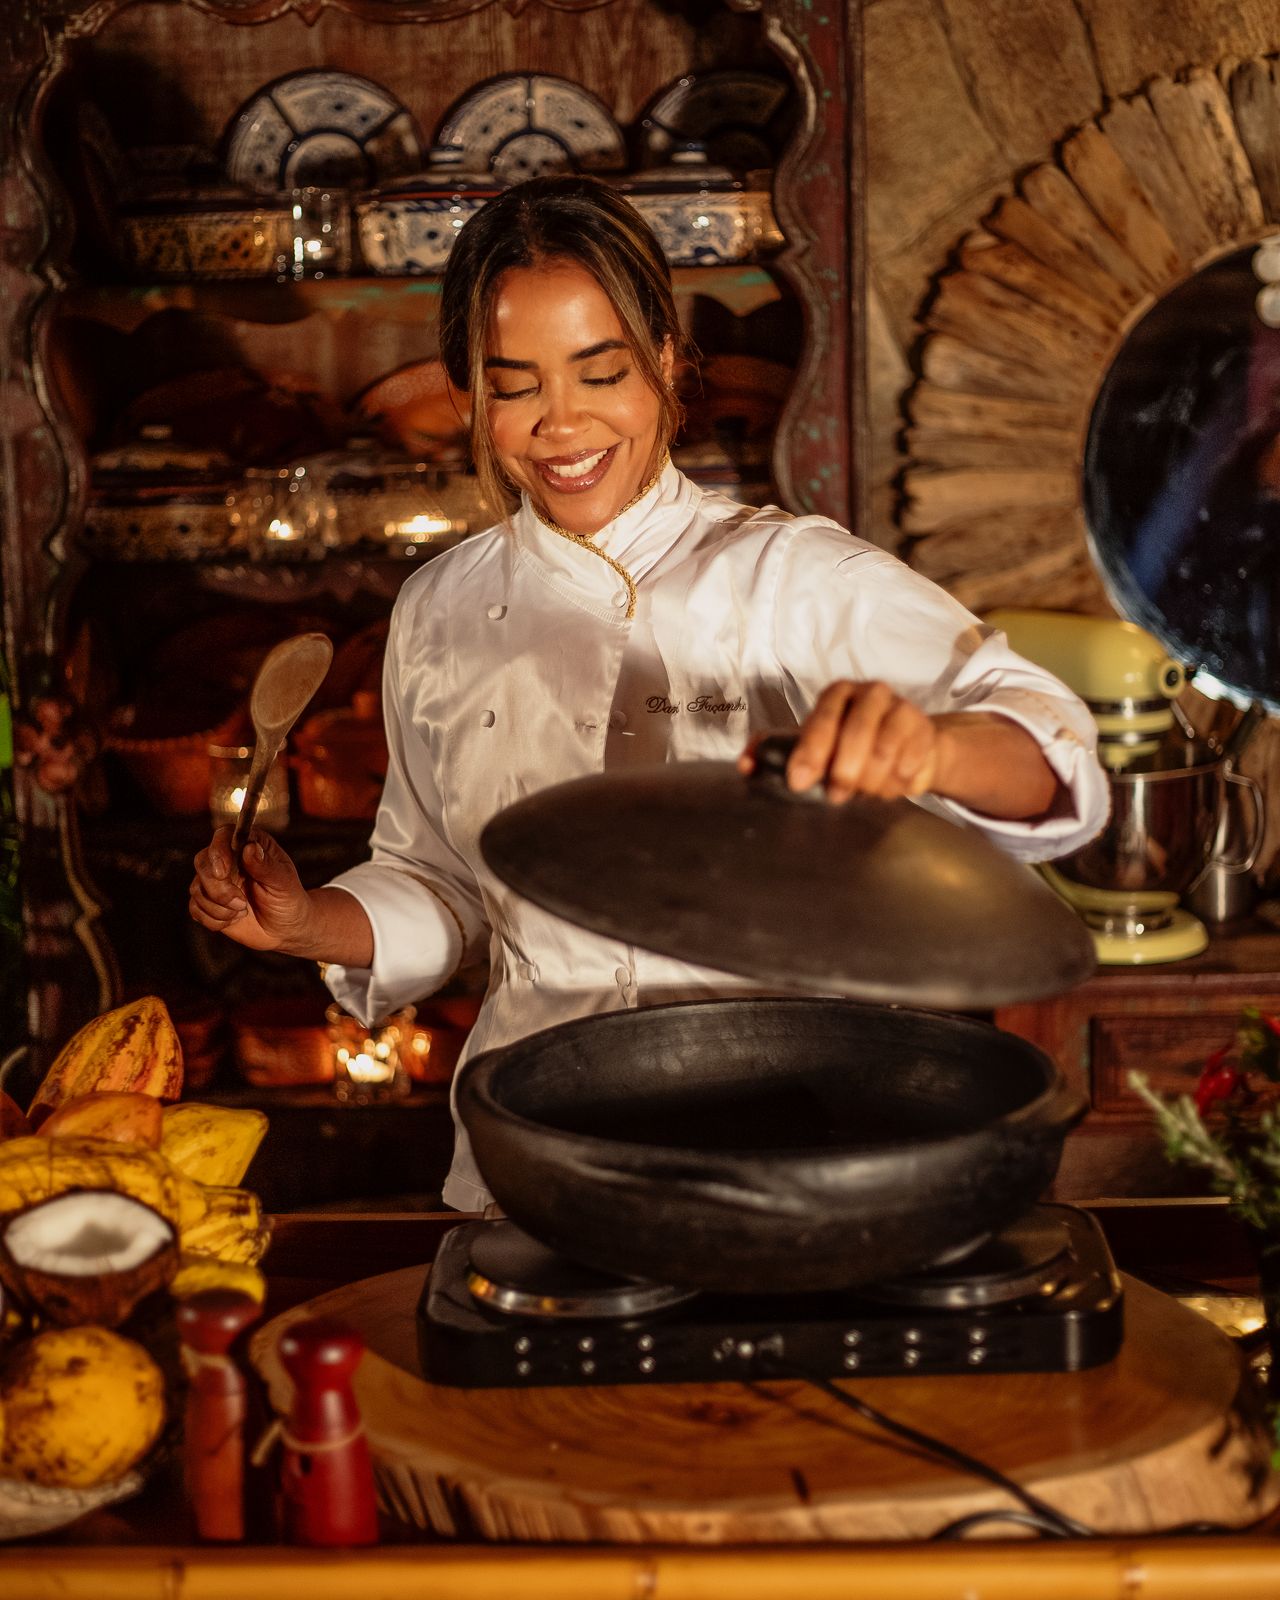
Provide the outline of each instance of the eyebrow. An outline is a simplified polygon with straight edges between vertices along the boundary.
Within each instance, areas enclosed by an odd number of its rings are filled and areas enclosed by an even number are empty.
[[[624,340],[606,340],[581,350],[569,358],[572,362],[582,362],[597,356],[617,350],[624,350],[628,348]],[[494,356],[486,358],[484,364],[486,368],[495,368],[509,370],[536,370],[537,363]]]

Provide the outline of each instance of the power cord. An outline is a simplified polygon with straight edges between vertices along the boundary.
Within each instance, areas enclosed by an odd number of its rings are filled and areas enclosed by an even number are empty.
[[[961,1539],[977,1528],[994,1523],[1006,1523],[1030,1529],[1044,1538],[1062,1539],[1071,1536],[1063,1532],[1056,1521],[1049,1521],[1035,1514],[1013,1508],[994,1509],[970,1514],[945,1525],[930,1536],[930,1543]],[[1088,1537],[1099,1537],[1096,1533],[1090,1531]]]
[[[768,1366],[776,1376],[802,1378],[843,1406],[885,1431],[950,1466],[986,1481],[1010,1494],[1025,1510],[1017,1515],[1034,1524],[1047,1536],[1062,1538],[1094,1536],[1094,1531],[1053,1507],[993,1466],[933,1436],[891,1417],[853,1393],[840,1388],[824,1375],[802,1367],[791,1361],[779,1360],[767,1351],[760,1351],[762,1364]]]
[[[910,1425],[893,1418],[824,1375],[780,1358],[766,1348],[757,1351],[757,1361],[773,1376],[803,1379],[865,1420],[940,1461],[1005,1491],[1023,1508],[995,1508],[966,1515],[944,1526],[931,1536],[934,1541],[961,1538],[979,1526],[996,1521],[1031,1529],[1042,1537],[1058,1539],[1094,1539],[1112,1537],[1082,1523],[1047,1502],[989,1463]],[[1161,1536],[1228,1533],[1238,1531],[1217,1523],[1195,1522],[1153,1532]]]

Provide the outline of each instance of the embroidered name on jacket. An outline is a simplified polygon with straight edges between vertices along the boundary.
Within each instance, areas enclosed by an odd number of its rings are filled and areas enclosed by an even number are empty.
[[[683,703],[673,702],[664,695],[656,695],[646,698],[645,707],[650,714],[676,715],[682,713],[721,716],[746,711],[748,703],[741,697],[731,700],[717,700],[711,695],[699,695]]]

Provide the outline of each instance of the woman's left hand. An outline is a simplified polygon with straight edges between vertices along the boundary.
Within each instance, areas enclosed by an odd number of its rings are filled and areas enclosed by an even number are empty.
[[[827,686],[801,728],[787,767],[787,783],[792,790],[802,790],[823,782],[828,799],[839,804],[858,792],[889,800],[923,794],[933,786],[938,770],[944,729],[925,713],[882,682],[839,681]],[[753,767],[754,740],[740,759],[740,769],[748,773]]]

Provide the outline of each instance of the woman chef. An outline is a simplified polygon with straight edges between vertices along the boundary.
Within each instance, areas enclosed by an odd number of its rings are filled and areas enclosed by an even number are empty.
[[[493,975],[468,1054],[584,1014],[733,991],[739,981],[586,933],[518,898],[485,869],[477,836],[495,811],[542,787],[619,764],[736,757],[748,772],[752,731],[800,728],[787,779],[794,789],[821,781],[835,803],[857,792],[913,798],[979,829],[1020,860],[1042,859],[1079,847],[1103,824],[1107,801],[1088,712],[1059,682],[1020,658],[947,595],[888,555],[823,519],[748,508],[694,486],[666,457],[680,414],[670,382],[682,339],[664,257],[640,217],[603,182],[567,177],[532,179],[490,202],[460,233],[443,283],[441,353],[453,384],[472,393],[473,458],[492,505],[520,499],[508,516],[410,576],[395,605],[385,663],[384,698],[390,765],[368,861],[308,893],[279,844],[255,830],[237,875],[224,828],[197,858],[189,908],[196,922],[249,946],[325,962],[329,989],[344,1006],[368,1021],[439,989],[460,965],[488,955]],[[444,1199],[460,1209],[481,1209],[489,1196],[461,1132]]]

